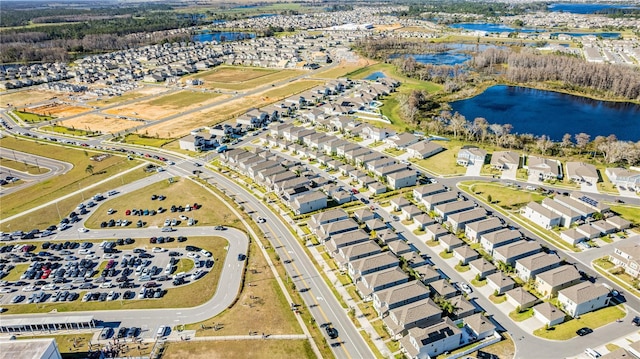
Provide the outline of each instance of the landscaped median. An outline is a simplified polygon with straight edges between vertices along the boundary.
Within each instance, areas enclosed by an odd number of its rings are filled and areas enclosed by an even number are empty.
[[[558,325],[548,328],[541,328],[534,331],[534,335],[545,339],[556,340],[567,340],[577,336],[576,331],[581,328],[586,327],[593,329],[601,327],[614,322],[619,319],[625,317],[626,313],[622,305],[611,306],[592,312],[581,315],[580,318],[575,318]]]

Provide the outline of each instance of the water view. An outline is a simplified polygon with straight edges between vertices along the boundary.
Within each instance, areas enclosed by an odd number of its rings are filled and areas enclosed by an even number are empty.
[[[255,38],[256,34],[255,33],[235,32],[227,32],[223,31],[219,32],[212,32],[205,29],[202,33],[197,34],[192,37],[193,41],[201,42],[208,41],[216,41],[221,42],[230,41],[234,41],[246,39]]]
[[[452,65],[461,64],[471,59],[472,56],[464,53],[460,53],[453,51],[446,51],[446,52],[427,54],[405,54],[407,55],[393,54],[388,58],[393,59],[403,56],[410,56],[414,58],[417,62],[422,64],[445,65]]]
[[[472,98],[451,103],[452,111],[456,111],[463,115],[470,121],[477,117],[485,117],[489,123],[510,124],[514,126],[513,133],[530,133],[538,136],[543,134],[550,136],[553,140],[560,141],[565,133],[575,134],[582,132],[591,135],[592,139],[599,135],[606,136],[614,133],[620,140],[633,141],[640,141],[640,105],[628,103],[620,103],[594,100],[582,97],[548,91],[501,85],[489,88],[481,94]]]
[[[372,73],[363,79],[368,80],[374,81],[377,80],[381,78],[386,78],[386,76],[384,73],[380,72],[374,72]]]
[[[575,3],[558,3],[556,4],[552,4],[548,6],[548,10],[555,12],[565,12],[577,14],[592,14],[598,11],[608,9],[625,9],[638,8],[627,4],[597,4]]]
[[[577,33],[565,32],[558,32],[554,33],[550,33],[552,37],[556,37],[560,34],[565,34],[574,37],[580,37],[590,35],[594,35],[598,37],[601,37],[605,39],[617,39],[621,37],[621,34],[616,32],[581,32]]]
[[[516,29],[503,24],[491,23],[458,23],[450,25],[451,28],[462,29],[472,31],[483,31],[492,33],[511,32],[518,32],[527,33],[539,31],[531,28],[520,28]]]

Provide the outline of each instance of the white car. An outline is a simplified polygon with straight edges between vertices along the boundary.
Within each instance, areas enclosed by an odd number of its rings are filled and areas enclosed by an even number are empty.
[[[88,254],[90,255],[86,255],[85,258],[85,259],[90,260],[98,259],[99,257],[94,254]]]
[[[116,299],[117,297],[117,293],[112,290],[112,291],[109,292],[107,297],[107,301],[111,301]]]
[[[461,290],[467,294],[471,294],[472,290],[470,286],[468,284],[464,283],[460,283],[459,287],[460,285]]]
[[[107,289],[112,287],[112,282],[110,281],[102,283],[99,286],[99,288],[103,289]]]
[[[153,253],[161,253],[165,251],[165,249],[158,247],[153,247],[152,250]]]
[[[81,255],[88,255],[93,253],[94,252],[88,249],[80,249],[79,251],[78,249],[78,254]]]
[[[117,255],[110,253],[106,253],[104,254],[103,255],[103,259],[112,259],[117,258]]]
[[[78,231],[82,233],[90,232],[89,231],[89,230],[83,227],[79,227],[81,228],[78,228]]]
[[[260,223],[265,223],[266,221],[267,220],[263,217],[259,216],[258,218],[257,216],[257,222]]]
[[[47,284],[43,286],[42,289],[43,290],[47,291],[51,290],[55,290],[59,287],[54,284]]]
[[[0,289],[0,293],[11,293],[15,290],[14,288],[4,287]]]
[[[188,217],[184,215],[180,215],[179,218],[184,221],[188,220]]]
[[[208,251],[203,249],[200,251],[200,255],[201,254],[206,257],[210,257],[213,255]]]
[[[36,291],[37,289],[36,287],[32,285],[33,286],[29,286],[23,287],[22,291],[29,292]]]
[[[111,208],[109,208],[107,212],[108,215],[110,215],[116,212],[115,211],[115,210]]]
[[[194,259],[200,258],[200,255],[196,253],[192,252],[189,252],[187,255],[187,257]]]

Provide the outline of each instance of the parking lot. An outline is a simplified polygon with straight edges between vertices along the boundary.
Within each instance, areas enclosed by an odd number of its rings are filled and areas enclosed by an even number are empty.
[[[19,243],[0,246],[0,305],[39,303],[50,303],[80,301],[86,302],[100,301],[155,299],[162,298],[168,290],[200,280],[215,264],[209,252],[186,243],[184,248],[161,248],[162,244],[152,247],[148,245],[149,241],[162,239],[162,243],[170,243],[178,239],[170,237],[155,237],[147,240],[129,238],[116,241],[104,241],[100,243],[71,241],[51,243],[43,242],[38,245]],[[137,245],[140,247],[130,249],[120,250],[120,246],[132,247]],[[187,237],[180,237],[181,242],[187,241]]]

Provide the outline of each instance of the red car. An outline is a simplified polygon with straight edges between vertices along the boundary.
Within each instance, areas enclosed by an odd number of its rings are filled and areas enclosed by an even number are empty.
[[[359,192],[357,189],[353,188],[352,187],[351,192],[354,194],[358,194]]]
[[[125,216],[126,214],[127,216],[131,214],[131,210],[127,209],[125,212]]]

